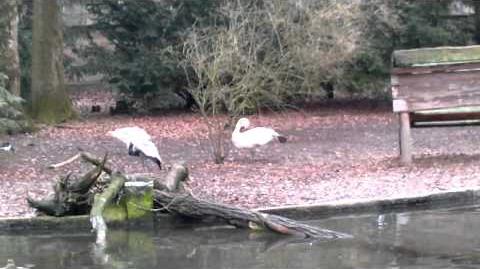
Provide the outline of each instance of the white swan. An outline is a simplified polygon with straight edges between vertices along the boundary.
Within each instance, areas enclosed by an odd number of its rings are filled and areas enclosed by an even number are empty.
[[[278,133],[274,130],[270,128],[264,127],[257,127],[250,129],[246,130],[250,125],[250,121],[246,118],[242,118],[238,120],[238,121],[232,134],[232,138],[231,139],[234,146],[239,149],[250,149],[252,160],[255,152],[255,148],[265,145],[274,140],[278,140],[280,143],[284,143],[288,140],[286,137]]]
[[[157,148],[151,140],[151,136],[143,129],[135,126],[131,127],[120,128],[113,131],[109,131],[107,134],[118,139],[126,144],[128,150],[128,154],[132,156],[137,156],[144,157],[151,160],[155,162],[161,170],[162,168],[162,160],[160,156]]]

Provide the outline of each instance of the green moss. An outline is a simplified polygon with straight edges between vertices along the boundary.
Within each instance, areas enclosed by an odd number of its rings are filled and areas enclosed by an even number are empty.
[[[407,50],[398,50],[393,53],[393,67],[404,67],[420,65],[438,64],[447,63],[459,63],[480,62],[480,46],[466,46],[462,47],[448,47],[426,48]]]
[[[31,131],[33,128],[32,122],[30,120],[25,114],[23,109],[23,105],[24,101],[20,98],[9,93],[6,89],[2,87],[2,73],[0,73],[0,134],[12,134]]]
[[[5,118],[0,118],[0,134],[12,134],[26,132],[32,131],[34,129],[32,123],[27,120],[13,120]]]
[[[125,201],[121,201],[117,204],[111,204],[106,207],[103,212],[103,216],[106,222],[115,222],[126,221],[128,218],[127,209],[126,211]]]
[[[128,220],[134,220],[136,219],[149,217],[152,218],[152,214],[150,210],[153,208],[153,190],[150,188],[141,191],[129,192],[126,196],[126,204],[128,216]]]
[[[152,218],[153,220],[152,212],[149,210],[153,208],[153,189],[150,187],[130,187],[125,189],[125,191],[121,199],[118,203],[108,205],[105,209],[103,213],[104,218],[108,222],[128,221],[133,221],[146,218]]]

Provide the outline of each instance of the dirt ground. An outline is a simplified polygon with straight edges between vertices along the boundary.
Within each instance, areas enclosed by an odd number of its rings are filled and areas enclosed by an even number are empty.
[[[388,105],[372,106],[361,104],[326,105],[303,111],[264,114],[250,117],[254,126],[269,126],[288,136],[289,141],[285,144],[273,143],[259,149],[252,163],[248,153],[232,149],[224,165],[214,165],[207,151],[205,127],[199,115],[187,113],[174,113],[158,116],[111,116],[94,117],[70,122],[62,126],[44,128],[37,133],[0,137],[0,142],[10,141],[17,149],[14,153],[0,152],[0,217],[31,216],[36,213],[28,207],[25,199],[27,195],[37,198],[44,197],[51,192],[56,177],[69,171],[88,168],[76,162],[57,170],[46,169],[48,165],[62,161],[76,154],[81,149],[101,156],[107,151],[117,170],[129,173],[144,172],[158,172],[152,164],[145,167],[137,157],[128,156],[126,146],[105,134],[115,128],[135,125],[146,129],[152,136],[165,162],[170,164],[183,159],[188,164],[191,174],[189,185],[195,195],[201,198],[247,208],[302,204],[311,204],[350,199],[398,197],[418,195],[441,191],[480,186],[480,150],[478,146],[480,135],[478,127],[423,128],[413,130],[415,164],[411,167],[401,167],[398,160],[398,121]]]

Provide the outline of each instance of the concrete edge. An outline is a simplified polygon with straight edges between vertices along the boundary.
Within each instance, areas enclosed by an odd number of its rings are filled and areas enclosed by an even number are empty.
[[[59,217],[40,216],[38,217],[22,217],[4,218],[0,218],[0,232],[2,233],[16,231],[29,231],[36,230],[34,231],[45,230],[64,230],[87,231],[91,228],[88,215],[82,215],[80,216],[72,216],[59,218]]]
[[[3,234],[13,232],[21,232],[58,231],[66,231],[87,232],[91,231],[90,215],[78,215],[80,216],[56,217],[48,216],[26,217],[0,218],[0,234]],[[143,219],[137,221],[121,222],[109,222],[108,227],[119,228],[133,227],[138,228],[149,228],[153,227],[164,228],[172,228],[180,225],[175,217],[164,214],[156,214],[154,218],[150,221]]]
[[[298,205],[261,208],[256,209],[257,211],[272,214],[276,214],[295,219],[314,219],[353,214],[381,213],[384,212],[397,212],[419,210],[424,210],[473,205],[480,202],[480,188],[470,189],[465,188],[459,189],[444,191],[418,196],[389,198],[367,199],[343,200],[326,203],[307,205]]]
[[[397,212],[417,210],[424,210],[472,205],[480,202],[480,188],[474,189],[459,189],[433,193],[421,196],[369,199],[343,200],[334,202],[308,205],[296,205],[262,208],[255,209],[256,211],[265,213],[276,214],[295,219],[306,220],[353,214],[360,214],[390,212]],[[83,216],[57,217],[44,216],[27,218],[0,218],[0,233],[20,231],[39,231],[44,230],[53,231],[69,230],[82,231],[90,231],[91,227],[88,214]],[[133,226],[138,227],[153,226],[163,228],[169,228],[181,225],[176,218],[168,215],[156,215],[152,223],[130,223],[127,224],[113,223],[108,224],[115,227],[122,226]]]

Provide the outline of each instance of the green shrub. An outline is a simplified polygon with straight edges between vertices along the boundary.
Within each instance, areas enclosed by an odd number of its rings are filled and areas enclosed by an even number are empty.
[[[4,74],[0,72],[0,134],[4,134],[6,133],[10,134],[27,131],[31,130],[32,126],[30,121],[26,117],[24,113],[23,106],[24,100],[17,96],[13,95],[5,88],[8,77]]]
[[[472,43],[475,30],[472,16],[451,16],[449,8],[452,1],[433,1],[395,0],[391,1],[371,0],[366,2],[361,6],[365,25],[362,35],[363,44],[351,63],[349,63],[341,79],[336,81],[336,87],[346,89],[353,94],[357,94],[369,96],[382,96],[389,81],[391,65],[391,55],[395,49],[406,49],[423,47],[454,46],[468,45]]]

